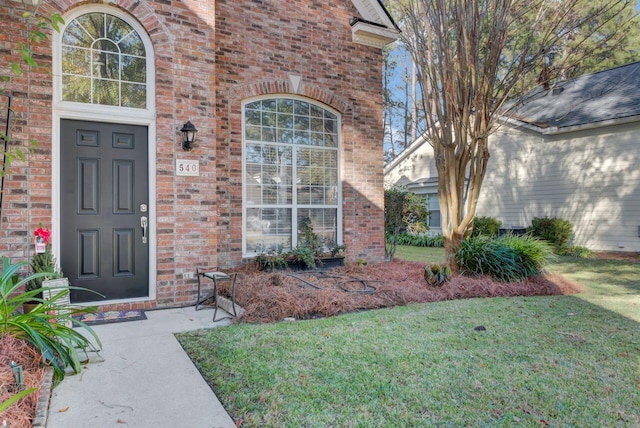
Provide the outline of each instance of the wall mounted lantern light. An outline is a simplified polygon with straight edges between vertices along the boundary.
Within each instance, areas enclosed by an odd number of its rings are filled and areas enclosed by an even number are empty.
[[[187,151],[191,150],[196,139],[196,136],[198,131],[194,125],[188,120],[181,129],[183,139],[182,142],[182,146],[183,150]]]

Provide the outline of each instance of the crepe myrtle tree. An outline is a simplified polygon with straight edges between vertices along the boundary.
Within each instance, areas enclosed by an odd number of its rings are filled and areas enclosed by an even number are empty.
[[[519,105],[523,96],[537,84],[548,88],[557,79],[567,77],[566,72],[591,54],[608,46],[613,50],[625,29],[634,19],[633,2],[622,0],[534,0],[530,1],[510,0],[396,0],[392,7],[403,30],[403,42],[416,65],[424,113],[427,123],[425,136],[433,147],[438,176],[442,228],[448,260],[453,263],[453,256],[463,240],[471,232],[479,195],[487,170],[490,154],[488,137],[496,129],[498,118]],[[612,31],[600,31],[606,27]]]

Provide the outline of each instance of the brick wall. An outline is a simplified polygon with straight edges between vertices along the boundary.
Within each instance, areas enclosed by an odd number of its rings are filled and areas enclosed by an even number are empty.
[[[342,114],[343,214],[344,239],[351,259],[363,257],[372,262],[383,259],[381,64],[380,50],[352,43],[348,21],[357,13],[348,0],[267,2],[253,1],[149,1],[124,0],[98,3],[120,8],[136,18],[146,30],[153,44],[156,70],[157,242],[157,301],[127,307],[174,306],[193,302],[196,280],[183,280],[183,272],[193,272],[198,265],[230,266],[241,262],[242,224],[242,178],[241,101],[247,97],[275,93],[294,93],[289,84],[289,74],[301,76],[302,83],[299,94],[327,104]],[[7,88],[14,96],[15,123],[12,144],[27,154],[25,160],[14,161],[7,176],[0,234],[0,254],[9,256],[15,261],[31,257],[33,231],[41,225],[52,227],[52,112],[51,41],[32,46],[40,67],[13,79]],[[9,73],[6,64],[19,60],[17,45],[27,40],[28,24],[22,17],[24,11],[34,11],[33,7],[11,1],[0,4],[0,20],[7,25],[0,35],[0,67],[3,76]],[[42,0],[37,12],[46,17],[53,12],[64,13],[91,2]],[[199,130],[197,146],[190,152],[181,151],[179,128],[190,119]],[[197,159],[200,163],[200,177],[175,177],[175,158]],[[37,141],[37,147],[29,154],[29,140]]]
[[[217,150],[222,154],[218,159],[218,205],[220,212],[218,223],[220,232],[219,258],[221,265],[241,258],[242,232],[242,135],[241,102],[250,97],[271,94],[295,94],[289,79],[290,75],[301,76],[302,82],[298,94],[327,104],[342,114],[341,152],[343,189],[343,222],[344,240],[348,247],[348,257],[352,260],[363,257],[372,262],[381,261],[384,255],[382,170],[381,51],[351,42],[349,20],[358,14],[350,1],[324,1],[302,0],[280,2],[241,0],[218,0],[216,4],[216,84]]]

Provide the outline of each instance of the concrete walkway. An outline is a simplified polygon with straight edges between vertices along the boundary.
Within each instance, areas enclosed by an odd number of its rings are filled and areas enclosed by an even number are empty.
[[[192,428],[235,427],[234,423],[175,338],[173,333],[225,325],[228,321],[212,322],[213,310],[195,311],[193,307],[189,308],[147,311],[147,320],[94,326],[103,346],[100,355],[104,360],[90,353],[91,361],[80,374],[67,376],[53,391],[46,428],[114,427],[159,428],[187,427]]]

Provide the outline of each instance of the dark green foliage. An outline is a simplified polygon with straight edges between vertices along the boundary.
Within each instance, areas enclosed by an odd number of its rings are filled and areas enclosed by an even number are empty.
[[[445,263],[440,264],[438,263],[432,263],[429,265],[425,266],[425,270],[424,277],[428,284],[435,286],[440,286],[444,284],[452,275],[452,271],[449,265]]]
[[[479,236],[470,238],[464,241],[455,255],[455,259],[463,274],[479,275],[483,274],[488,275],[500,281],[509,282],[522,280],[541,273],[545,265],[553,259],[552,247],[544,242],[528,235],[523,236],[506,235],[496,238],[490,238],[486,236]]]
[[[31,269],[31,273],[38,273],[45,272],[50,274],[44,277],[37,277],[26,284],[25,289],[26,291],[30,291],[42,288],[42,281],[59,277],[62,275],[56,269],[56,262],[51,250],[51,245],[47,243],[45,253],[38,253],[33,256],[30,265]]]
[[[306,249],[310,249],[313,253],[318,254],[321,252],[323,245],[322,241],[319,235],[314,232],[314,230],[311,218],[308,216],[304,216],[299,221],[298,228],[299,246]]]
[[[533,218],[532,225],[528,230],[529,233],[534,236],[547,241],[552,244],[557,254],[563,253],[573,237],[573,225],[567,220],[555,217],[553,218],[545,217],[543,218]]]
[[[481,235],[492,237],[498,236],[502,223],[497,218],[491,217],[474,217],[473,228],[471,236],[473,237]]]
[[[89,307],[77,307],[61,303],[68,296],[70,289],[85,290],[77,287],[51,287],[51,296],[48,300],[37,297],[40,290],[20,291],[23,286],[36,279],[52,276],[53,272],[41,272],[19,279],[18,271],[28,263],[22,261],[12,265],[7,258],[3,256],[0,277],[0,335],[9,335],[29,341],[40,351],[45,361],[54,367],[56,380],[64,378],[65,370],[68,366],[77,373],[81,368],[80,363],[79,350],[97,350],[93,343],[77,329],[72,328],[72,325],[84,328],[96,342],[98,348],[102,347],[99,339],[90,327],[83,323],[74,319],[73,315],[90,312],[96,309]],[[34,301],[39,304],[30,312],[22,313],[23,304]]]
[[[580,246],[572,246],[574,245],[565,247],[562,251],[558,253],[559,255],[580,258],[591,258],[594,256],[594,252],[586,247]]]
[[[444,247],[444,239],[442,235],[430,236],[425,235],[421,234],[411,234],[406,232],[398,235],[397,240],[397,245],[406,245],[422,247]]]
[[[306,247],[302,246],[298,246],[288,253],[288,258],[293,261],[302,263],[305,267],[311,269],[315,268],[319,261],[318,257],[316,255],[317,253],[311,248]]]
[[[286,256],[281,249],[277,249],[273,250],[270,250],[266,252],[262,252],[257,255],[254,260],[257,269],[261,271],[263,270],[268,271],[272,271],[285,268],[287,267],[287,263]]]
[[[385,208],[384,212],[385,226],[385,256],[388,260],[392,260],[395,254],[398,243],[398,237],[403,230],[414,231],[427,231],[426,223],[429,213],[424,198],[406,190],[398,187],[394,187],[385,190]]]
[[[330,254],[333,257],[343,257],[347,247],[335,242],[327,242],[314,232],[313,225],[310,217],[307,216],[300,219],[299,224],[299,245],[295,248],[285,252],[280,248],[271,249],[260,253],[255,257],[254,261],[258,270],[274,271],[288,268],[290,262],[296,262],[301,264],[308,269],[313,269],[322,264],[322,259]]]

